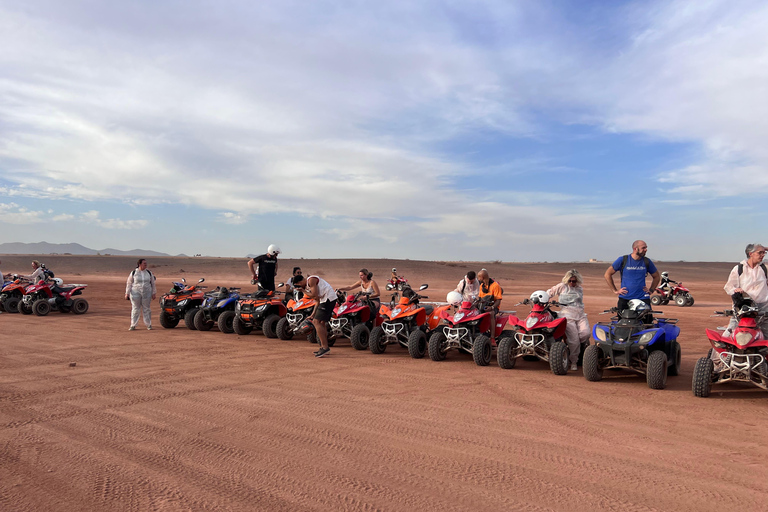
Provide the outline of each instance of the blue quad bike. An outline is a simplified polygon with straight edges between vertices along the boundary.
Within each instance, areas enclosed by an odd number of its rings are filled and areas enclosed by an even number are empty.
[[[194,318],[194,325],[197,330],[202,331],[208,331],[216,324],[220,332],[227,334],[234,332],[233,323],[235,316],[235,307],[240,296],[239,292],[240,288],[233,287],[229,288],[221,287],[207,294],[203,300],[202,305],[198,308]]]
[[[584,377],[590,381],[601,381],[604,369],[626,369],[645,375],[648,386],[652,389],[665,389],[668,375],[676,376],[680,373],[681,361],[681,348],[677,340],[681,329],[675,325],[678,319],[654,318],[651,309],[645,302],[635,299],[630,301],[630,308],[620,311],[615,307],[603,312],[616,314],[609,322],[599,322],[594,325],[592,335],[595,343],[587,347],[584,353],[583,362]]]

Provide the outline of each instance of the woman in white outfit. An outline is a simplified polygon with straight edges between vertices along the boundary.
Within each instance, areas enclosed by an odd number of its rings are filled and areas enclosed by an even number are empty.
[[[584,310],[583,295],[583,278],[576,269],[567,271],[561,283],[554,286],[547,291],[550,297],[556,297],[561,306],[560,314],[567,319],[566,330],[566,341],[569,348],[569,354],[571,366],[571,371],[576,371],[581,344],[587,342],[590,334],[587,316]]]
[[[140,310],[142,312],[144,323],[148,330],[152,330],[151,321],[151,314],[150,307],[151,303],[156,297],[156,291],[155,278],[147,268],[147,261],[143,258],[138,260],[137,264],[137,268],[130,273],[127,281],[125,297],[126,300],[130,299],[132,305],[130,330],[134,330],[138,322]]]

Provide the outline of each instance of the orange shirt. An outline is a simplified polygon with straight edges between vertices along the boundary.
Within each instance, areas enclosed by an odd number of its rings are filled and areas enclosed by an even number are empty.
[[[485,288],[482,282],[480,284],[480,290],[479,297],[483,297],[488,295],[492,295],[495,300],[501,300],[503,295],[503,291],[500,285],[496,281],[492,281],[487,289],[487,292],[484,292]]]

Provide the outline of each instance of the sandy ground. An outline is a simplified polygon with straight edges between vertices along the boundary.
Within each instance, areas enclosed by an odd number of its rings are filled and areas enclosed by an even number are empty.
[[[692,397],[692,365],[709,347],[703,328],[725,324],[723,318],[709,318],[712,311],[729,303],[721,287],[732,264],[702,263],[659,264],[691,288],[697,301],[693,308],[664,307],[665,316],[680,318],[683,370],[662,392],[649,389],[642,377],[611,371],[601,383],[587,382],[580,372],[555,377],[544,363],[519,362],[514,370],[476,366],[469,355],[449,354],[447,361],[413,360],[401,347],[389,347],[383,356],[353,350],[346,341],[337,343],[329,357],[317,360],[308,342],[269,340],[259,335],[239,336],[158,327],[159,304],[152,304],[156,330],[127,332],[130,306],[123,298],[124,284],[135,257],[41,257],[66,282],[86,282],[90,311],[81,316],[52,313],[46,317],[0,314],[0,509],[18,511],[65,510],[666,510],[765,510],[768,496],[768,392],[736,385],[716,387],[708,400]],[[591,322],[607,318],[596,313],[615,303],[601,277],[607,264],[476,264],[379,260],[365,261],[283,260],[279,278],[285,279],[294,263],[323,276],[336,286],[352,283],[360,266],[368,266],[382,282],[393,265],[414,284],[429,283],[431,297],[441,300],[467,270],[486,266],[506,289],[506,309],[536,289],[552,286],[574,265],[585,274],[586,303]],[[205,277],[208,285],[240,285],[250,291],[244,259],[154,258],[149,263],[163,292],[173,279]],[[28,270],[31,256],[2,256],[3,270]]]

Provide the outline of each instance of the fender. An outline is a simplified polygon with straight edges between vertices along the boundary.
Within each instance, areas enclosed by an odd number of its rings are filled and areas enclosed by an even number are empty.
[[[429,316],[427,324],[429,329],[432,330],[436,328],[445,317],[443,315],[450,307],[450,305],[443,305],[435,308]]]

